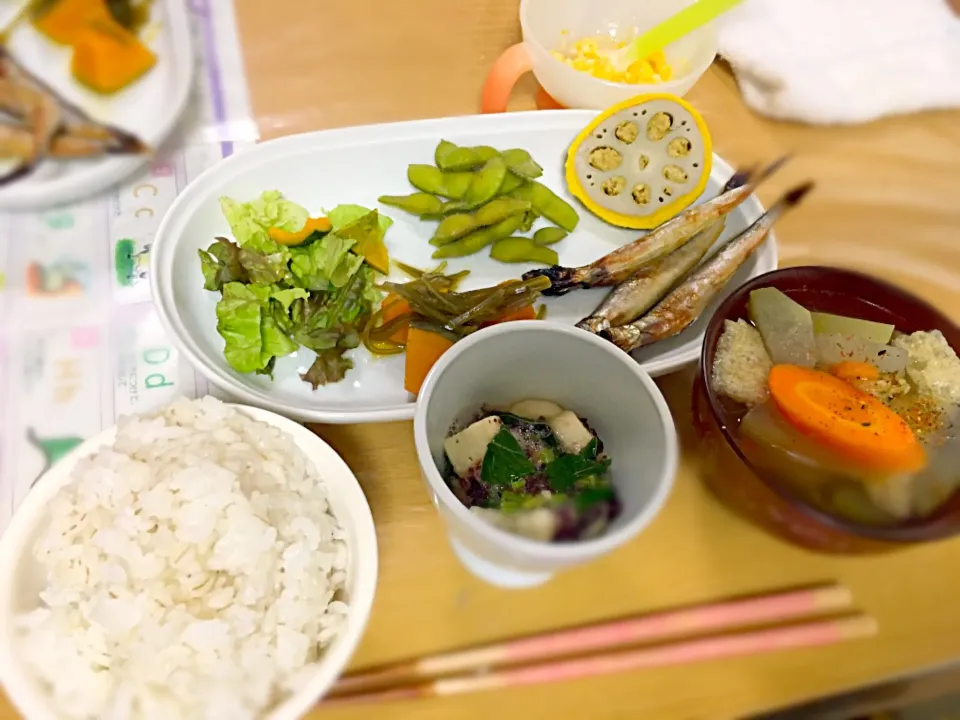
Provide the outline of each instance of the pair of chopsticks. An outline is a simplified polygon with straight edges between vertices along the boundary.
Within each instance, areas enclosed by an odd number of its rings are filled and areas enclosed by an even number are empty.
[[[483,690],[585,678],[638,669],[682,664],[794,648],[821,646],[876,635],[876,620],[863,614],[808,619],[851,609],[853,599],[848,589],[834,584],[706,604],[553,632],[476,648],[425,657],[343,676],[323,702],[324,707],[370,702],[451,695]],[[796,621],[804,618],[808,621],[790,625],[731,632],[740,628]],[[644,646],[623,650],[616,649],[645,642]],[[695,638],[691,636],[726,633]]]

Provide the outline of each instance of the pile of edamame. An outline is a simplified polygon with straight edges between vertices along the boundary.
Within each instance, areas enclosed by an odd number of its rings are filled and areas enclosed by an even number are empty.
[[[516,148],[499,151],[489,146],[461,147],[442,139],[435,150],[435,165],[415,164],[408,166],[408,180],[419,191],[405,196],[381,196],[378,202],[398,208],[426,220],[440,220],[430,242],[435,248],[433,259],[468,256],[490,246],[490,257],[503,262],[535,262],[551,265],[558,263],[558,255],[549,245],[558,242],[575,229],[580,219],[574,208],[537,180],[542,174],[542,168],[526,150]],[[529,232],[539,216],[555,225],[538,229],[531,238],[517,234]]]

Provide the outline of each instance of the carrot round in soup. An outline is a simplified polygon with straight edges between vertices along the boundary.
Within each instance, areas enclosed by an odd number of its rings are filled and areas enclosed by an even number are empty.
[[[876,399],[835,376],[817,370],[791,365],[775,365],[768,376],[771,398],[781,412],[798,430],[829,447],[866,470],[894,473],[909,473],[920,469],[926,464],[926,454],[920,442],[903,419]]]
[[[856,361],[845,361],[834,365],[831,369],[832,374],[844,381],[856,380],[876,380],[879,376],[879,371],[876,366],[869,363]]]

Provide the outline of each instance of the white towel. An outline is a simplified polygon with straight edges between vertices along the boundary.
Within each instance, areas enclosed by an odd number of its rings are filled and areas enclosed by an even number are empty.
[[[719,20],[719,53],[731,64],[746,103],[760,113],[776,118],[822,124],[865,122],[886,115],[938,108],[960,107],[960,20],[945,0],[747,0]]]

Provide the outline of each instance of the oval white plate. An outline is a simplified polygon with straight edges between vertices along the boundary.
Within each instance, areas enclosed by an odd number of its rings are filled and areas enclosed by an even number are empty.
[[[378,577],[378,552],[376,534],[370,507],[353,472],[331,446],[308,429],[286,418],[255,408],[235,406],[238,411],[287,433],[317,469],[327,486],[331,511],[345,530],[349,551],[346,600],[349,605],[347,627],[325,651],[314,672],[299,689],[271,711],[264,720],[294,720],[303,716],[330,687],[346,667],[363,634],[372,608]],[[117,426],[112,426],[78,446],[43,475],[18,509],[0,541],[0,680],[12,702],[24,716],[37,720],[58,720],[47,699],[47,693],[21,660],[15,641],[14,617],[35,608],[43,580],[31,553],[48,520],[46,508],[59,491],[70,482],[77,463],[116,441]]]
[[[194,62],[186,0],[160,0],[154,3],[150,21],[141,34],[142,38],[159,57],[155,67],[139,81],[115,95],[102,96],[86,89],[74,80],[70,72],[70,50],[49,40],[26,22],[16,30],[10,41],[11,55],[22,65],[46,83],[67,101],[81,108],[95,119],[133,133],[153,148],[158,147],[171,132],[185,107],[190,94]],[[49,160],[41,162],[31,174],[0,187],[0,209],[14,211],[28,210],[74,201],[103,191],[149,161],[150,155],[106,156],[102,159],[65,161]],[[21,3],[9,3],[11,11]]]
[[[541,181],[577,207],[581,220],[576,232],[555,246],[562,264],[570,266],[585,264],[638,237],[638,232],[614,228],[593,217],[566,192],[561,168],[569,142],[595,115],[595,111],[575,110],[460,117],[338,129],[293,136],[264,143],[220,163],[205,172],[186,188],[165,216],[152,249],[151,286],[158,313],[169,334],[194,365],[213,383],[243,400],[301,420],[338,423],[373,422],[413,418],[415,400],[403,389],[403,356],[376,358],[361,348],[352,352],[355,366],[341,382],[314,390],[297,375],[311,365],[315,355],[305,349],[277,361],[273,380],[265,376],[237,374],[222,357],[223,341],[216,331],[215,305],[219,294],[204,291],[197,250],[208,246],[216,235],[230,236],[229,228],[220,211],[218,199],[222,194],[246,201],[269,189],[277,189],[315,214],[343,202],[375,207],[380,194],[404,195],[414,191],[405,178],[410,163],[431,163],[436,144],[442,137],[460,144],[526,148],[545,169]],[[378,208],[396,221],[385,236],[391,257],[419,268],[435,267],[428,242],[436,223],[424,222],[395,208]],[[666,374],[697,358],[711,307],[697,323],[680,335],[635,353],[636,360],[652,375]],[[534,265],[505,265],[481,254],[449,261],[449,271],[471,270],[463,289],[488,286],[520,275]],[[550,319],[572,324],[591,312],[604,297],[605,290],[591,290],[545,299]],[[727,285],[731,290],[748,279],[777,267],[776,244],[771,236]],[[723,240],[743,230],[764,211],[758,199],[751,197],[729,216]],[[713,171],[704,197],[714,196],[733,172],[730,166],[715,156]]]

